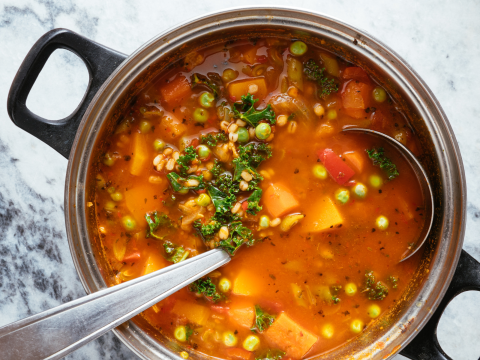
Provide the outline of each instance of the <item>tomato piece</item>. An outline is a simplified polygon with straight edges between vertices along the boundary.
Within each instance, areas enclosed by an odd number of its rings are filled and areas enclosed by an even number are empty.
[[[373,114],[372,112],[371,118],[372,122],[371,129],[379,131],[384,131],[389,127],[389,123],[390,123],[388,119],[385,115],[381,110],[376,110]]]
[[[345,80],[353,80],[364,83],[370,83],[370,79],[367,73],[362,68],[358,67],[349,67],[344,70],[343,75],[342,75]]]
[[[367,112],[366,114],[365,109],[358,109],[346,108],[345,110],[344,108],[344,113],[349,116],[356,119],[365,118],[367,117]]]
[[[245,212],[248,208],[248,201],[244,201],[242,204],[242,208]]]
[[[356,172],[350,168],[332,149],[324,149],[318,151],[317,154],[320,160],[323,164],[331,176],[338,184],[342,185],[346,183]]]
[[[140,254],[137,250],[136,252],[134,252],[128,255],[123,258],[123,261],[130,261],[138,259],[142,256]]]
[[[352,80],[347,83],[342,92],[342,99],[344,108],[357,109],[363,109],[367,108],[370,101],[371,95],[371,86],[364,83],[358,82]]]
[[[249,360],[253,359],[253,353],[241,348],[231,348],[226,350],[227,355],[229,358],[243,360]]]

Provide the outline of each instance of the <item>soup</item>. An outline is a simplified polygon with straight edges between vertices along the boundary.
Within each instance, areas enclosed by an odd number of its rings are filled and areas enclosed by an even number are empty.
[[[221,247],[233,257],[231,262],[148,309],[142,315],[154,328],[178,344],[177,350],[184,359],[193,351],[227,359],[299,359],[326,352],[356,337],[398,301],[411,279],[420,259],[418,254],[403,262],[399,262],[415,245],[424,225],[424,201],[419,182],[406,160],[383,140],[366,135],[341,133],[347,127],[370,128],[392,136],[418,155],[421,149],[406,118],[386,91],[362,69],[310,44],[277,38],[264,38],[218,44],[190,54],[167,69],[142,91],[108,140],[103,158],[96,168],[96,220],[105,255],[115,276],[115,283],[121,283],[185,260],[213,248]]]

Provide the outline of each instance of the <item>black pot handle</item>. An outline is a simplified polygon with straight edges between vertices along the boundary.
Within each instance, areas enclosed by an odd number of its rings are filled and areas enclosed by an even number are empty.
[[[445,309],[452,299],[464,291],[475,290],[480,291],[480,263],[478,262],[466,252],[463,249],[457,267],[450,285],[443,299],[435,312],[429,321],[419,333],[400,353],[402,355],[414,360],[452,360],[442,349],[438,341],[437,334],[437,329],[438,323]]]
[[[44,142],[56,150],[65,157],[68,158],[78,127],[85,112],[91,101],[101,86],[115,69],[122,63],[127,56],[101,45],[67,29],[54,29],[42,36],[33,46],[22,63],[12,83],[7,102],[7,111],[12,121],[18,126]],[[82,100],[73,113],[66,118],[56,121],[47,120],[31,112],[26,105],[28,95],[39,74],[50,56],[54,51],[61,48],[72,51],[84,61],[89,73],[89,84]]]

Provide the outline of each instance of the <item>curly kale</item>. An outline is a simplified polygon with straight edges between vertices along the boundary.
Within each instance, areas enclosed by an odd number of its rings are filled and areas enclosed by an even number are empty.
[[[228,138],[226,134],[222,132],[218,132],[220,133],[209,133],[200,137],[200,142],[209,146],[212,147],[216,146],[219,143],[223,143],[228,142]]]
[[[285,352],[277,349],[268,349],[267,351],[263,353],[259,356],[254,359],[256,360],[281,360],[286,354]]]
[[[179,163],[180,169],[180,175],[185,176],[189,175],[187,173],[190,163],[197,158],[197,154],[196,151],[193,146],[190,146],[184,149],[185,154],[184,155],[180,155],[178,159],[176,161],[178,165]]]
[[[262,332],[272,325],[275,320],[276,316],[268,314],[257,305],[255,305],[255,322],[254,326],[249,330],[253,331],[257,331]]]
[[[275,113],[272,109],[270,104],[264,109],[258,112],[253,105],[259,100],[254,98],[249,92],[246,96],[241,97],[242,104],[235,103],[233,108],[234,116],[244,121],[255,128],[261,120],[266,120],[272,125],[274,125],[276,121],[275,118]]]
[[[389,158],[385,156],[384,148],[380,147],[378,148],[373,148],[370,150],[366,150],[369,157],[373,162],[373,165],[379,166],[386,174],[388,179],[392,180],[400,175],[396,167]]]
[[[262,190],[260,189],[255,189],[252,194],[251,194],[247,200],[248,202],[247,213],[251,214],[252,215],[256,215],[257,213],[258,212],[262,210],[262,206],[259,205],[262,195]]]
[[[175,226],[171,219],[167,215],[163,213],[157,213],[157,211],[153,211],[155,212],[145,214],[145,218],[149,226],[146,233],[146,238],[151,237],[161,240],[166,236],[166,234],[162,235],[163,236],[154,233],[158,230],[163,229],[163,233],[166,230],[173,229]]]
[[[172,172],[167,175],[168,180],[169,180],[172,187],[175,192],[181,192],[185,190],[201,190],[205,188],[205,184],[203,180],[203,175],[195,176],[196,175],[191,175],[186,178],[181,177],[180,175],[174,172]],[[185,184],[187,180],[197,180],[199,184],[196,186],[191,187],[185,186]]]
[[[185,250],[183,246],[177,246],[172,243],[168,241],[166,241],[163,245],[166,254],[170,256],[166,258],[166,259],[171,262],[176,263],[180,262],[184,260],[188,257],[189,253],[189,251]]]
[[[363,291],[367,296],[369,300],[383,300],[388,295],[389,289],[384,283],[380,281],[376,282],[375,277],[372,270],[365,273],[365,287]]]
[[[229,237],[225,240],[221,240],[217,246],[220,247],[227,251],[230,255],[234,255],[240,246],[246,243],[251,243],[253,240],[253,235],[251,230],[244,226],[242,224],[239,220],[238,222],[234,222],[229,225]]]
[[[215,285],[209,277],[204,277],[206,278],[201,278],[192,283],[188,288],[190,291],[205,296],[209,300],[215,302],[220,301],[223,297],[217,290]]]
[[[333,92],[338,92],[338,86],[333,79],[330,79],[324,74],[325,68],[320,68],[314,60],[310,58],[304,65],[304,72],[308,80],[316,82],[319,88],[318,97],[325,98]]]
[[[196,73],[191,76],[191,84],[192,89],[198,86],[202,86],[207,88],[212,91],[213,95],[218,98],[220,94],[220,84],[222,84],[221,78],[215,73],[208,73],[206,76]]]
[[[221,175],[224,170],[222,165],[220,161],[217,160],[219,159],[215,159],[213,168],[210,171],[214,179],[218,178]]]

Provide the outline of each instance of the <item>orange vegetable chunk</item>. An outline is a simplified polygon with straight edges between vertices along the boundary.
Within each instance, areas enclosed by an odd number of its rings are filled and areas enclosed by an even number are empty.
[[[343,153],[343,157],[346,161],[348,165],[354,169],[356,173],[360,173],[363,171],[365,163],[365,157],[364,155],[357,151],[351,151]]]
[[[330,197],[326,196],[317,201],[310,209],[305,210],[306,216],[301,224],[302,229],[308,232],[319,232],[330,229],[332,225],[333,226],[339,225],[343,222],[343,218],[339,211],[338,211],[337,207]]]
[[[344,108],[349,109],[364,109],[368,107],[368,104],[371,97],[371,87],[366,84],[358,82],[351,80],[347,85],[342,92],[342,99]]]
[[[232,359],[247,360],[252,360],[253,358],[253,353],[244,349],[240,348],[231,348],[226,350],[227,357]]]
[[[266,190],[262,200],[263,200],[264,204],[271,215],[276,218],[289,212],[293,210],[299,206],[299,203],[296,198],[292,195],[290,191],[286,186],[281,183],[271,184]]]
[[[163,192],[168,185],[168,181],[164,180],[163,184],[157,185],[148,183],[141,186],[137,186],[130,188],[124,193],[125,195],[126,206],[131,214],[137,222],[137,225],[146,226],[145,213],[153,211],[160,210],[161,204],[160,200],[155,201],[155,195],[157,199],[161,197]]]
[[[239,80],[232,82],[228,85],[228,90],[230,98],[235,101],[240,101],[242,95],[246,95],[249,93],[249,89],[250,85],[257,85],[259,90],[254,94],[254,98],[260,99],[260,101],[264,99],[268,93],[268,92],[265,80],[262,76],[257,78],[250,78]]]
[[[134,133],[133,138],[133,147],[131,152],[132,154],[130,172],[132,175],[139,176],[147,169],[147,164],[149,156],[149,153],[146,142],[145,135],[138,133]]]
[[[239,273],[234,281],[233,286],[232,293],[236,295],[251,296],[261,293],[262,289],[262,283],[258,275],[252,272],[247,269],[242,269]]]
[[[166,265],[165,260],[160,256],[158,256],[150,255],[147,260],[145,264],[144,270],[142,275],[146,275],[161,269],[165,267]]]
[[[253,305],[247,305],[241,304],[243,305],[232,305],[228,312],[230,319],[237,323],[240,326],[247,328],[251,328],[253,324],[255,317],[255,310]]]
[[[173,140],[177,139],[186,132],[187,128],[186,125],[182,123],[182,121],[172,116],[164,116],[161,121],[160,126],[159,126],[161,134],[164,139],[168,139]]]
[[[185,301],[179,300],[175,304],[171,312],[181,317],[185,317],[189,321],[196,324],[201,325],[205,325],[210,315],[210,311],[207,307],[193,303],[189,301]]]
[[[352,79],[363,83],[370,83],[370,79],[367,73],[362,68],[358,67],[346,67],[344,71],[342,77],[346,80]]]
[[[190,96],[192,92],[191,87],[189,82],[185,76],[177,76],[174,80],[162,87],[160,91],[162,95],[163,100],[170,105],[174,105],[180,102],[184,99]]]
[[[284,313],[281,313],[272,325],[264,333],[266,338],[275,345],[287,353],[287,355],[297,359],[303,358],[305,355],[317,341],[318,337],[305,329],[294,321]]]

